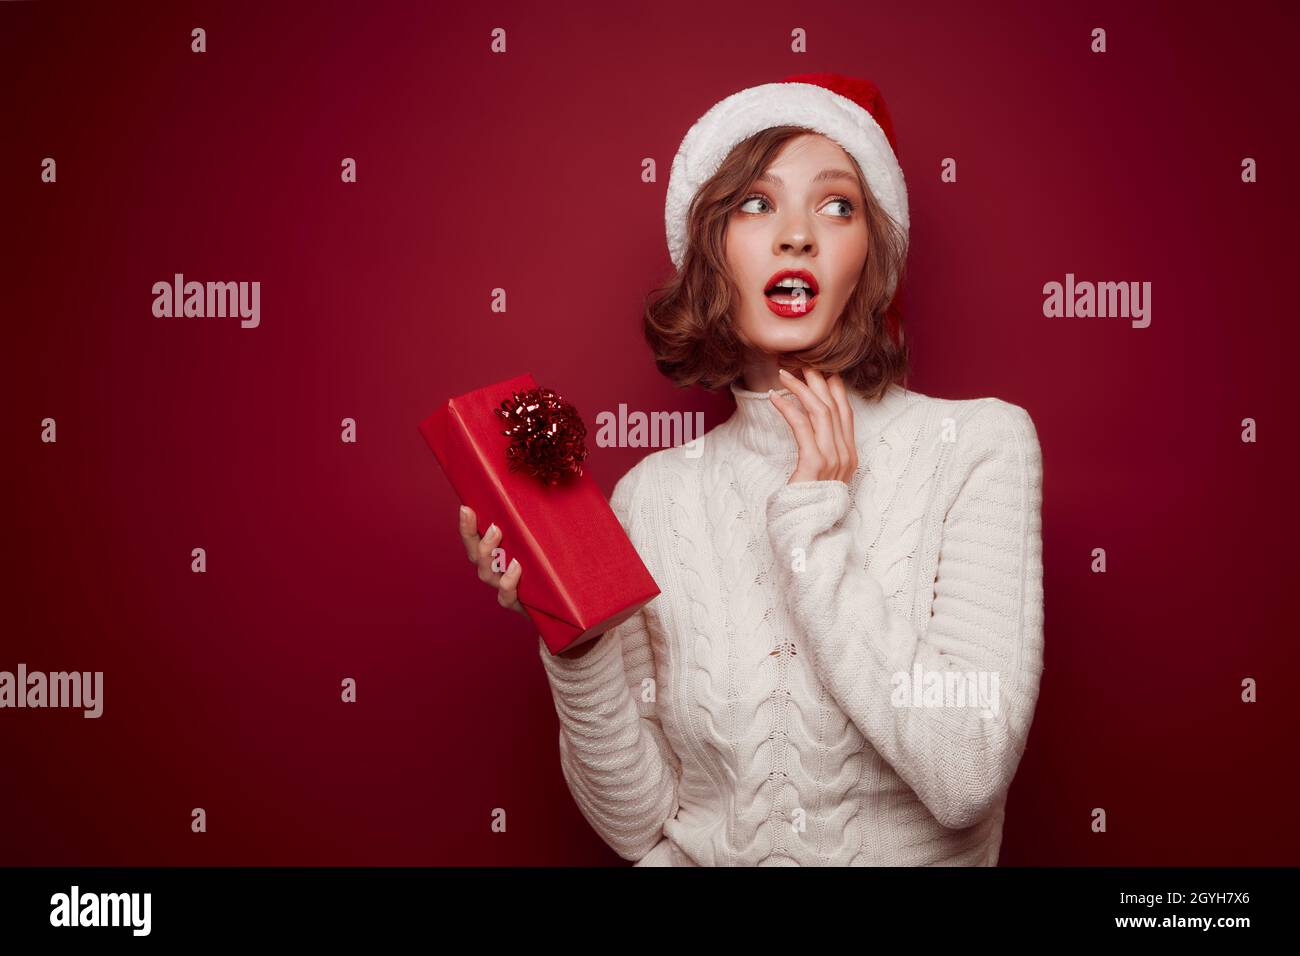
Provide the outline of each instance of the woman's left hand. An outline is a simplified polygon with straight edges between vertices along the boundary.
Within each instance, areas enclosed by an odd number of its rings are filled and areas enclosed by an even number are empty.
[[[841,377],[836,373],[825,379],[816,369],[808,368],[804,370],[806,382],[781,368],[779,377],[798,398],[800,403],[773,392],[770,400],[784,417],[794,433],[798,448],[798,464],[788,483],[823,480],[838,480],[847,483],[858,467],[852,409]]]

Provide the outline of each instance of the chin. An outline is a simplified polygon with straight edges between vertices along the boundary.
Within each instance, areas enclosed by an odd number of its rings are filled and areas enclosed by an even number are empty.
[[[810,317],[795,319],[787,319],[769,315],[763,317],[747,337],[757,348],[770,353],[782,353],[795,352],[811,348],[823,340],[828,330],[824,328],[822,323]]]

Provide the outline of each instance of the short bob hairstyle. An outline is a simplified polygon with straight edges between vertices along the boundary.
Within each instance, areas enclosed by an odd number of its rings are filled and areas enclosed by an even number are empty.
[[[767,128],[736,145],[712,177],[700,187],[688,211],[688,242],[681,269],[674,277],[647,297],[643,330],[660,371],[681,388],[697,384],[709,391],[740,383],[747,344],[733,320],[733,304],[740,302],[740,292],[725,260],[725,234],[731,214],[743,201],[760,175],[787,140],[816,131],[789,125]],[[866,202],[869,249],[862,274],[831,333],[813,348],[786,354],[799,364],[811,366],[826,374],[840,373],[845,385],[870,401],[879,397],[893,383],[905,384],[911,362],[896,301],[892,309],[887,291],[890,274],[897,275],[900,286],[907,258],[907,238],[896,222],[882,209],[855,160],[849,156]],[[897,342],[889,330],[891,315],[898,332]]]

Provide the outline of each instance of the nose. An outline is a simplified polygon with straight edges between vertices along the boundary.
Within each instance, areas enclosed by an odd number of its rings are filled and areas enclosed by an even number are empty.
[[[816,243],[808,217],[802,211],[787,211],[780,220],[775,239],[775,252],[782,254],[805,255],[815,255],[817,250]]]

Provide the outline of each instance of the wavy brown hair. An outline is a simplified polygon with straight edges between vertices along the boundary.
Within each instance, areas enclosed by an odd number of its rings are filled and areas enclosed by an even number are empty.
[[[681,269],[668,282],[648,295],[644,313],[644,332],[660,371],[681,388],[696,384],[711,391],[740,381],[747,344],[734,323],[733,306],[740,302],[740,292],[725,258],[725,236],[730,217],[783,145],[795,137],[816,131],[797,126],[777,126],[761,131],[738,144],[694,197],[688,212],[688,241]],[[785,354],[797,364],[812,366],[825,374],[840,373],[846,385],[870,401],[880,396],[891,383],[905,384],[911,363],[896,295],[892,302],[887,291],[890,274],[898,275],[900,288],[907,257],[907,238],[898,224],[884,211],[870,189],[856,161],[849,156],[865,199],[869,249],[861,276],[831,332],[816,347]],[[897,342],[891,332],[891,324],[897,329]]]

